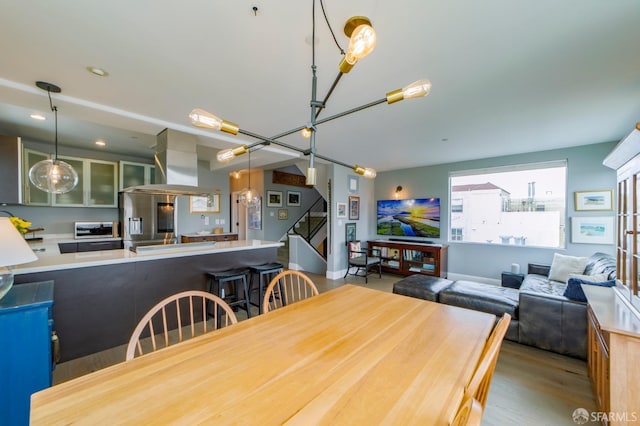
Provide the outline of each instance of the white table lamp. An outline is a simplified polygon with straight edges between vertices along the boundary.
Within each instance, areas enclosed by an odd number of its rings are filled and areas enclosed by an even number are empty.
[[[25,240],[7,217],[0,217],[0,299],[2,299],[12,286],[14,281],[13,273],[10,268],[11,266],[30,262],[38,259]]]

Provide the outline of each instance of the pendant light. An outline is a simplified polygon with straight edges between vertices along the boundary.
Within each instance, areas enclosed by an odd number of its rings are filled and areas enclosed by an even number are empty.
[[[246,207],[253,207],[259,205],[260,201],[260,198],[256,190],[251,187],[251,172],[250,155],[252,151],[248,150],[248,187],[243,189],[242,190],[239,196],[239,200],[242,205]]]
[[[58,141],[57,118],[57,106],[54,106],[51,99],[51,92],[56,93],[61,93],[60,87],[50,83],[38,81],[35,86],[47,91],[51,109],[54,113],[55,121],[55,149],[53,159],[49,159],[43,160],[35,164],[29,171],[29,179],[37,188],[48,193],[61,194],[71,191],[78,184],[78,175],[71,165],[58,159]]]

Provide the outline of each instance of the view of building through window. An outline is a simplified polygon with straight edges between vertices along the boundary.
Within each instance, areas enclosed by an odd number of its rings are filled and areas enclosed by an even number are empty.
[[[566,161],[552,162],[450,173],[450,241],[533,246],[561,248],[565,246],[566,174]]]

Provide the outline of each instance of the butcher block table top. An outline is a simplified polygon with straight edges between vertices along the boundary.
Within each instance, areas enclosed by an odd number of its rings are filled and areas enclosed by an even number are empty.
[[[54,424],[261,424],[412,424],[431,425],[446,424],[453,418],[462,399],[464,387],[471,377],[495,320],[492,315],[352,285],[344,285],[331,291],[219,330],[43,390],[32,395],[31,425]]]

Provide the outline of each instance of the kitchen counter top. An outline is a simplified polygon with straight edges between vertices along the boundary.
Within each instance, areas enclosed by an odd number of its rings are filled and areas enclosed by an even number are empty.
[[[59,244],[69,243],[88,242],[120,241],[123,239],[119,237],[82,238],[78,239],[74,238],[73,234],[45,234],[40,236],[41,239],[31,241],[27,240],[30,247],[37,255],[41,253],[60,255]]]
[[[207,244],[197,243],[191,243],[170,245],[158,250],[150,250],[143,253],[136,253],[123,249],[61,254],[53,251],[37,252],[38,260],[30,263],[14,266],[13,271],[15,275],[97,266],[146,261],[206,254],[232,252],[275,247],[279,247],[284,244],[280,242],[257,240],[241,240],[237,241],[226,241]]]

